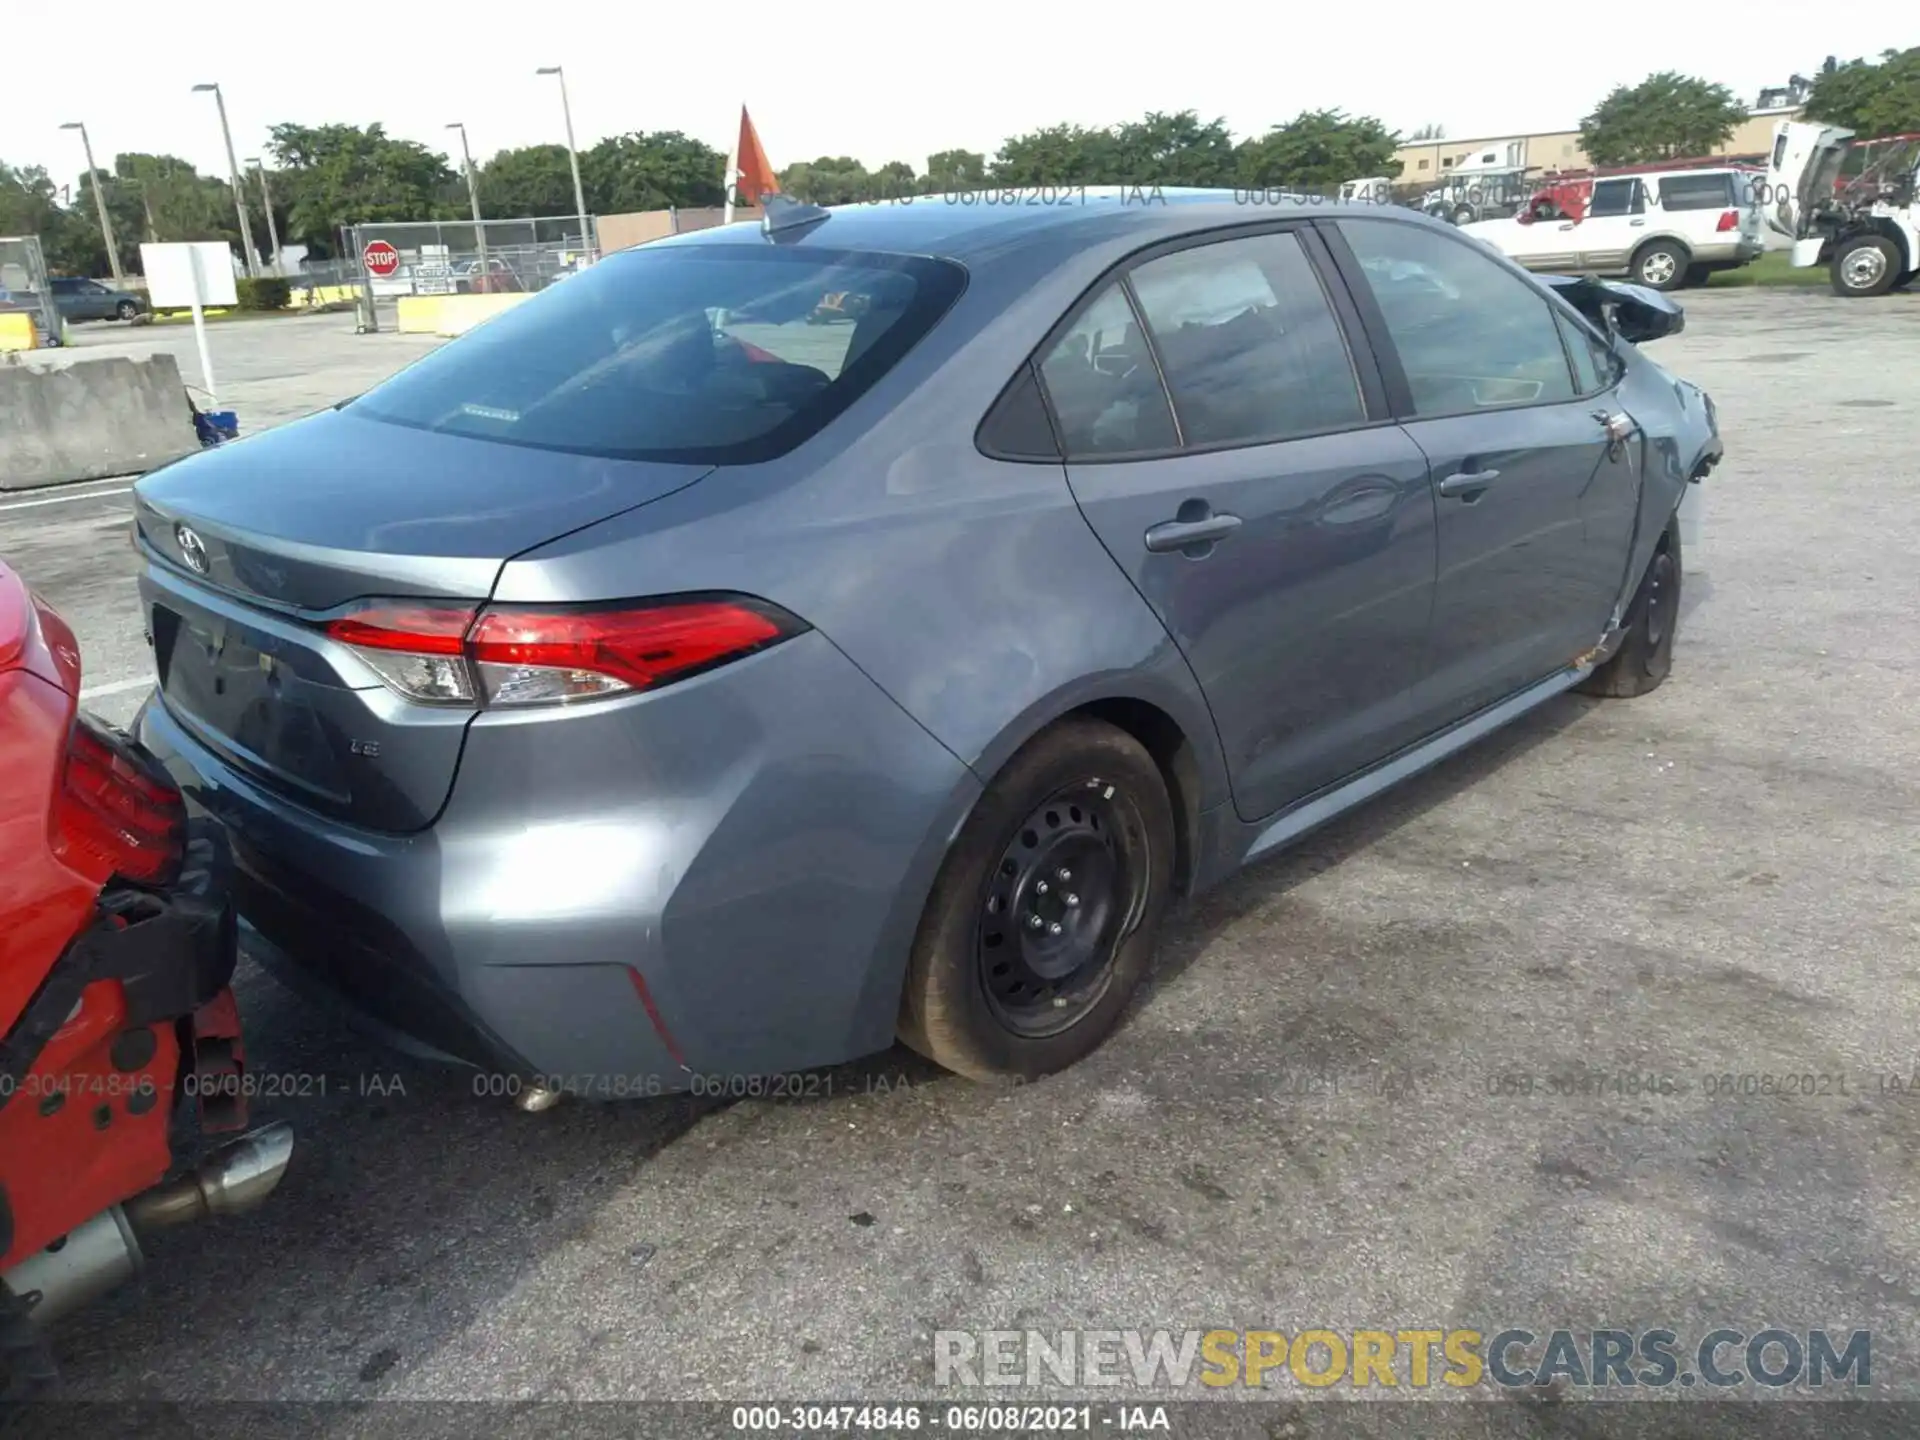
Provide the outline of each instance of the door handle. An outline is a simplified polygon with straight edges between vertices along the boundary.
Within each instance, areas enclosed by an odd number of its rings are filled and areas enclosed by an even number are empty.
[[[1603,426],[1610,442],[1621,442],[1631,437],[1637,427],[1631,416],[1621,412],[1613,412],[1602,409],[1593,412],[1593,418]]]
[[[1461,472],[1448,476],[1439,483],[1438,491],[1441,496],[1463,498],[1470,502],[1487,489],[1499,476],[1499,470],[1489,469],[1475,472]]]
[[[1213,543],[1228,537],[1242,525],[1241,517],[1225,513],[1212,513],[1205,503],[1189,501],[1180,508],[1183,517],[1161,522],[1149,528],[1144,535],[1145,548],[1153,554],[1187,550],[1192,558],[1200,558],[1209,552]]]
[[[1643,219],[1632,219],[1629,223],[1631,227],[1643,227],[1647,222]]]

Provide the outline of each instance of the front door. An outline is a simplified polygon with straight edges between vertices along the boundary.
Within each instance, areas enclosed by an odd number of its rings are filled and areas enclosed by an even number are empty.
[[[1429,680],[1444,718],[1459,719],[1563,668],[1600,640],[1625,564],[1636,491],[1632,450],[1608,428],[1615,372],[1608,370],[1602,392],[1595,358],[1586,355],[1578,378],[1562,334],[1565,309],[1532,284],[1443,230],[1386,221],[1341,219],[1336,227],[1349,244],[1391,346],[1381,363],[1398,395],[1405,431],[1428,459],[1438,513],[1438,566]]]
[[[1067,447],[1069,483],[1087,519],[1181,648],[1209,702],[1228,762],[1235,808],[1248,821],[1270,814],[1385,756],[1421,733],[1416,690],[1423,669],[1435,563],[1434,507],[1424,455],[1385,415],[1383,394],[1368,354],[1351,350],[1336,308],[1351,304],[1323,280],[1319,240],[1303,225],[1181,248],[1138,265],[1081,311],[1042,364],[1042,377]]]

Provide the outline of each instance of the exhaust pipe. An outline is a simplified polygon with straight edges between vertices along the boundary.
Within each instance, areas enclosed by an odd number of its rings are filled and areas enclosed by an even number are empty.
[[[206,1218],[244,1213],[258,1206],[276,1188],[291,1158],[294,1137],[290,1125],[278,1123],[247,1134],[219,1149],[195,1172],[157,1186],[105,1210],[0,1276],[9,1289],[26,1301],[33,1323],[43,1328],[73,1313],[138,1275],[145,1264],[139,1237]]]

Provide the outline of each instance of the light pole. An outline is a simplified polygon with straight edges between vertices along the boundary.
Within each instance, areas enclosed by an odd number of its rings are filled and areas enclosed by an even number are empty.
[[[554,75],[559,81],[577,212],[582,229],[582,247],[590,254],[596,250],[588,225],[588,221],[566,86],[562,66],[539,67],[536,73],[540,75]]]
[[[81,135],[98,215],[114,281],[117,287],[125,282],[114,235],[85,125],[81,122],[67,122],[59,127],[64,130],[78,130]]]
[[[269,258],[271,271],[276,275],[280,273],[280,247],[270,194],[262,160],[258,157],[251,157],[247,163],[253,166],[258,177],[269,236],[270,247]]]
[[[460,132],[464,165],[476,238],[478,273],[484,288],[490,288],[492,279],[489,264],[484,229],[477,187],[477,178],[470,150],[466,128],[463,122],[452,122],[446,128]]]
[[[247,276],[257,278],[259,273],[252,241],[247,211],[222,93],[217,83],[202,83],[191,87],[195,93],[210,92],[215,96],[230,169],[230,180],[233,189],[243,248]]]

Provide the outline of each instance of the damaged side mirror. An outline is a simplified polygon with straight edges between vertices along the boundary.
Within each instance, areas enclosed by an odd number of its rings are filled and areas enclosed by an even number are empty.
[[[1684,309],[1664,294],[1646,287],[1625,282],[1605,281],[1595,277],[1549,276],[1542,277],[1582,315],[1618,338],[1637,345],[1682,332],[1684,328]]]

